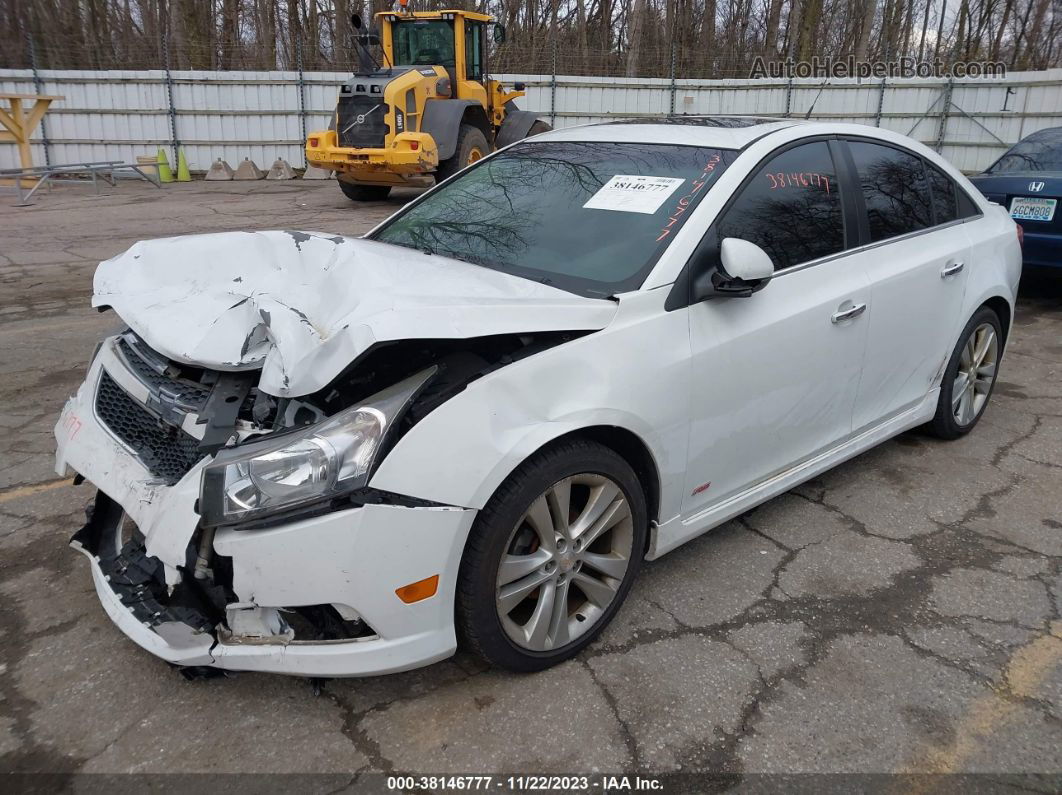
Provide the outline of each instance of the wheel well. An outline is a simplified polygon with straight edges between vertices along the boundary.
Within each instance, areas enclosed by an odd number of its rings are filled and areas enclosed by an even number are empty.
[[[660,480],[658,469],[654,458],[642,439],[629,430],[616,426],[592,426],[574,431],[557,438],[551,444],[575,438],[589,439],[611,449],[627,461],[635,472],[645,492],[648,517],[651,523],[659,519]]]
[[[482,131],[489,144],[492,139],[491,132],[484,109],[476,104],[468,107],[463,111],[461,122],[463,124],[468,124],[476,127]]]
[[[985,301],[982,305],[991,309],[996,313],[999,318],[1002,332],[1003,342],[1005,345],[1009,331],[1012,311],[1010,306],[1006,300],[998,295]]]

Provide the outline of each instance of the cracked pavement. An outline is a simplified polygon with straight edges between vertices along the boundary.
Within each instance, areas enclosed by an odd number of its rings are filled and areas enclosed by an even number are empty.
[[[0,770],[31,772],[447,772],[701,771],[736,775],[769,772],[970,772],[1047,774],[1040,788],[1058,786],[1062,753],[1062,280],[1026,280],[997,390],[978,429],[950,444],[913,432],[894,439],[644,567],[625,606],[595,644],[569,663],[539,674],[522,676],[490,670],[466,654],[404,675],[325,682],[319,697],[305,680],[254,674],[191,682],[120,635],[97,602],[86,565],[65,543],[81,523],[91,489],[55,479],[52,428],[63,402],[77,387],[96,340],[119,324],[88,307],[94,265],[145,237],[237,229],[289,228],[353,234],[365,232],[414,193],[355,208],[332,183],[197,183],[155,188],[126,183],[98,198],[85,188],[58,187],[29,209],[0,205],[0,377]]]

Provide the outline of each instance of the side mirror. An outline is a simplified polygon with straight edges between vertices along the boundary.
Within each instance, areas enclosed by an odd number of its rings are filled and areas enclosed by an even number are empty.
[[[745,240],[736,238],[724,238],[721,243],[720,250],[720,257],[723,269],[727,275],[734,279],[746,282],[766,281],[772,277],[774,272],[774,265],[769,255],[761,248],[755,244]]]
[[[504,25],[497,22],[493,27],[493,31],[492,33],[494,42],[499,43],[503,43],[506,39],[506,29]]]
[[[724,238],[719,245],[717,256],[703,255],[699,259],[709,264],[693,281],[691,298],[694,303],[717,297],[747,297],[766,286],[773,276],[774,266],[770,256],[760,247],[748,241],[736,238]]]

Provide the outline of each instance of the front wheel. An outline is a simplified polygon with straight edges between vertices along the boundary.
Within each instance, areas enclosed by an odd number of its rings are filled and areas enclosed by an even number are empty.
[[[961,334],[944,373],[936,413],[928,428],[932,434],[947,440],[955,439],[971,431],[984,412],[996,381],[1002,350],[1002,331],[998,315],[990,308],[982,307],[969,321]]]
[[[466,646],[493,665],[524,672],[540,670],[572,657],[591,642],[610,621],[625,598],[641,564],[648,524],[645,494],[631,466],[613,450],[591,441],[578,440],[559,444],[527,461],[501,486],[475,520],[460,567],[456,611],[457,627]]]
[[[462,124],[459,129],[454,155],[450,158],[441,162],[436,170],[436,183],[441,182],[466,167],[485,157],[489,153],[490,148],[484,133],[478,128],[472,125]]]
[[[339,186],[344,195],[349,199],[360,202],[377,201],[382,201],[386,199],[390,193],[391,187],[386,185],[369,185],[349,183],[339,179]]]

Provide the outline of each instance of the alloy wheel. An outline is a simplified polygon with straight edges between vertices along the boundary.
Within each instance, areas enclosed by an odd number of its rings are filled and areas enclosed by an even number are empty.
[[[990,323],[982,323],[975,328],[964,345],[960,357],[959,367],[953,384],[951,396],[953,417],[959,426],[969,426],[979,415],[987,400],[997,373],[999,353],[998,336]]]
[[[630,564],[634,533],[630,506],[621,488],[612,480],[599,474],[581,473],[556,482],[534,501],[513,530],[498,568],[496,591],[497,612],[507,636],[520,647],[533,651],[549,651],[564,647],[592,628],[616,597]]]

